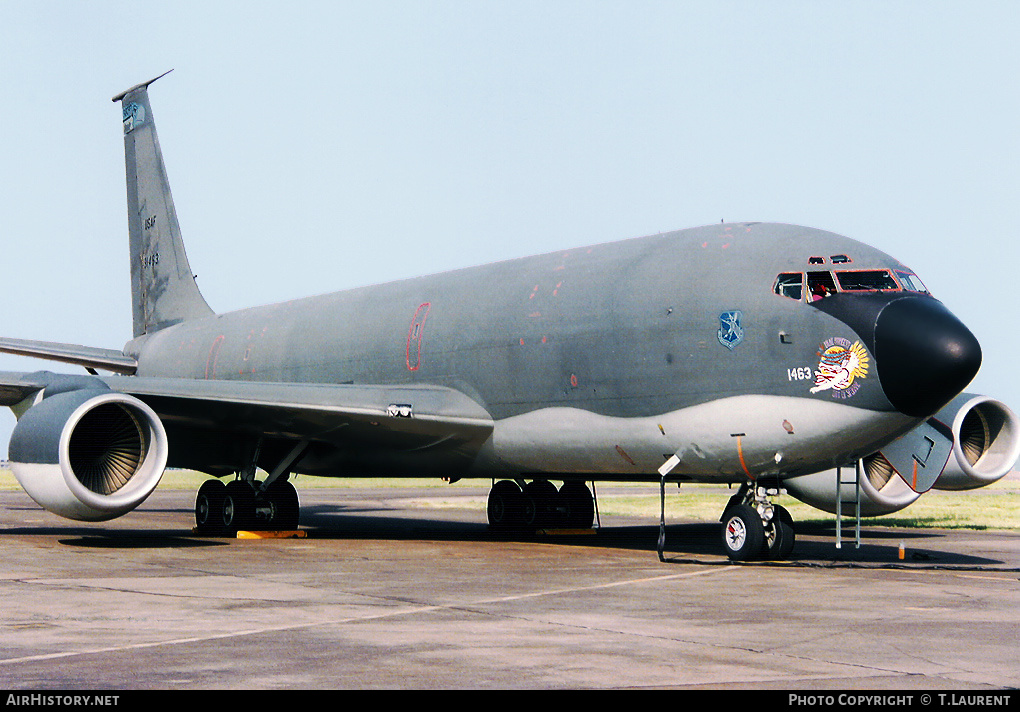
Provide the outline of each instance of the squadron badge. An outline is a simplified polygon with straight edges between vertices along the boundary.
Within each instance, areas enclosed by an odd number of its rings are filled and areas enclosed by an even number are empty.
[[[735,310],[721,313],[719,317],[720,325],[717,335],[719,342],[724,346],[731,350],[735,348],[744,338],[744,331],[741,322],[743,312]]]
[[[145,111],[143,106],[137,103],[133,102],[123,107],[123,112],[122,110],[124,131],[125,135],[144,123],[145,118]]]

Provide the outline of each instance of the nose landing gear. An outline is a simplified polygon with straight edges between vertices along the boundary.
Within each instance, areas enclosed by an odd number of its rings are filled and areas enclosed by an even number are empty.
[[[731,498],[722,517],[722,539],[725,551],[730,559],[736,561],[746,561],[758,559],[782,560],[788,557],[794,547],[795,537],[792,517],[786,509],[779,505],[772,504],[768,498],[779,491],[756,485],[744,484],[738,493]]]

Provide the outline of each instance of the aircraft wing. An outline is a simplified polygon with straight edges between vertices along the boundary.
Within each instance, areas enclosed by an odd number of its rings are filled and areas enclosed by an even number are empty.
[[[78,393],[76,404],[93,394],[112,392],[137,399],[150,408],[171,437],[171,465],[188,466],[192,436],[198,432],[207,445],[229,451],[229,443],[252,443],[261,438],[281,443],[311,442],[306,462],[317,459],[323,473],[344,474],[348,466],[362,473],[382,468],[382,463],[402,464],[401,457],[431,449],[438,463],[463,462],[467,451],[476,451],[492,431],[493,421],[487,410],[459,390],[436,385],[383,385],[313,384],[114,376],[104,377],[39,372],[30,374],[0,373],[0,405],[17,405],[44,388],[46,398],[29,410],[29,414],[50,400],[49,394]],[[62,428],[63,424],[49,419],[48,427]]]
[[[443,436],[455,432],[491,431],[493,422],[487,411],[475,401],[456,389],[430,385],[393,385],[314,384],[111,376],[101,379],[114,390],[132,395],[147,403],[164,419],[193,426],[277,434],[286,437],[324,436],[337,428],[365,426],[396,434]]]

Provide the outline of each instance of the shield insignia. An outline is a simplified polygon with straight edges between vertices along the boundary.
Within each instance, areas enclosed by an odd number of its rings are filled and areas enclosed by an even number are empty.
[[[129,133],[143,123],[145,119],[145,108],[134,101],[123,108],[122,114],[123,118],[124,134]]]
[[[719,317],[720,327],[717,333],[718,339],[721,344],[731,350],[735,348],[743,339],[744,335],[744,331],[741,323],[742,315],[741,311],[735,310],[721,313]]]

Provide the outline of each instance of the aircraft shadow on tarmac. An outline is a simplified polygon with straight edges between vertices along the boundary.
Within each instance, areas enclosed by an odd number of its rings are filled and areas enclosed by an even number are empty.
[[[322,504],[302,507],[301,526],[317,539],[349,539],[487,541],[543,542],[565,546],[644,550],[655,556],[659,528],[657,524],[603,526],[592,532],[492,531],[486,523],[411,517],[400,515],[377,514],[381,508]],[[1002,566],[1004,561],[985,557],[922,548],[926,539],[937,543],[948,535],[941,530],[862,528],[862,545],[856,548],[852,529],[844,529],[842,548],[836,549],[835,523],[803,522],[797,526],[798,542],[795,550],[785,562],[754,561],[750,565],[807,566],[846,562],[870,566],[927,564],[938,566],[971,567]],[[665,563],[694,563],[689,557],[699,557],[695,563],[734,564],[725,555],[720,542],[720,524],[716,522],[666,524]],[[897,558],[900,541],[906,542],[907,552],[904,561]]]
[[[127,531],[110,532],[100,536],[92,534],[70,539],[59,539],[59,543],[66,546],[102,549],[159,549],[227,546],[228,542],[177,536],[162,536],[145,533]]]
[[[538,542],[576,548],[607,548],[644,551],[655,557],[659,531],[658,523],[604,525],[594,531],[493,531],[486,522],[445,517],[434,512],[426,516],[409,515],[408,510],[379,504],[312,504],[301,508],[300,526],[309,538],[320,540],[367,540],[400,541],[421,540],[467,542]],[[842,549],[836,549],[835,523],[807,522],[797,524],[797,548],[784,562],[752,561],[747,565],[798,566],[882,566],[983,568],[1003,566],[1006,562],[993,558],[930,548],[948,537],[947,531],[867,526],[862,528],[862,545],[856,549],[852,528],[844,527]],[[23,536],[53,536],[63,546],[100,549],[154,549],[229,546],[235,541],[231,536],[197,535],[191,529],[125,528],[123,520],[113,524],[95,524],[83,526],[45,526],[17,525],[0,528],[0,537]],[[720,524],[716,522],[667,523],[664,562],[731,565],[720,544]],[[173,520],[187,523],[191,512],[173,507],[148,510],[163,515],[180,515]],[[898,559],[899,542],[904,542],[907,550],[904,561]]]

